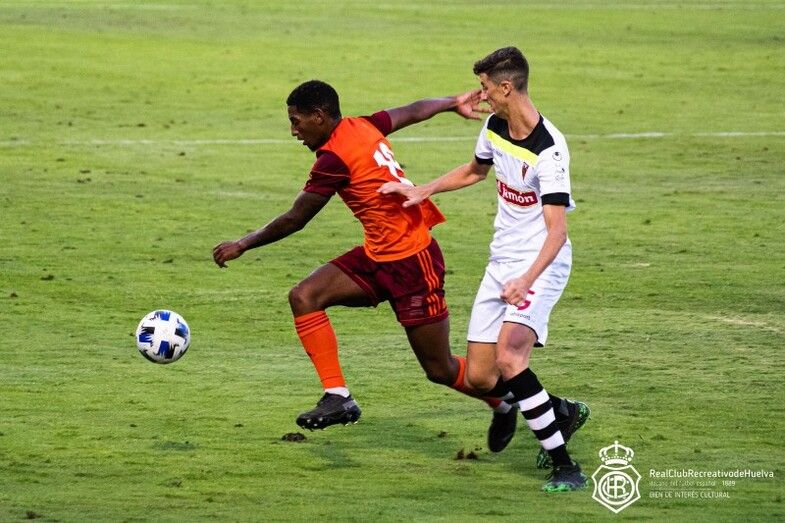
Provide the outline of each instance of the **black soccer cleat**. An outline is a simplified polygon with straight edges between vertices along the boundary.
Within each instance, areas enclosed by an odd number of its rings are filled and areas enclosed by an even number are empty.
[[[587,476],[582,472],[578,463],[573,461],[568,465],[559,465],[554,467],[548,480],[542,488],[543,491],[550,493],[575,491],[585,489],[587,485]]]
[[[361,410],[356,402],[351,396],[345,397],[338,394],[325,393],[319,401],[314,409],[303,413],[297,417],[296,422],[302,428],[311,430],[322,429],[335,424],[343,424],[356,423],[359,419],[361,414]]]
[[[519,411],[521,410],[514,404],[507,413],[502,413],[494,411],[492,420],[488,430],[487,443],[490,451],[496,453],[500,452],[505,449],[515,434]]]
[[[590,414],[590,410],[587,404],[579,401],[564,400],[567,402],[568,416],[565,420],[556,423],[562,434],[565,443],[567,443],[575,432],[583,426]],[[540,469],[552,468],[552,461],[550,455],[541,447],[536,459],[536,467]]]

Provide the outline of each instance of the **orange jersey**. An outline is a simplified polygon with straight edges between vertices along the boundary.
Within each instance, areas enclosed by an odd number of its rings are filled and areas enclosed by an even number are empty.
[[[364,250],[371,259],[380,262],[400,260],[427,248],[431,241],[430,228],[444,221],[445,217],[431,201],[427,200],[418,205],[406,208],[401,205],[406,199],[400,195],[382,195],[376,191],[385,183],[391,181],[409,183],[393,155],[390,144],[372,119],[384,113],[378,113],[370,118],[344,118],[335,129],[329,139],[317,152],[317,157],[324,155],[335,155],[339,161],[333,158],[323,163],[341,164],[341,169],[320,170],[318,159],[305,190],[325,194],[337,192],[364,227]],[[326,191],[319,189],[330,186]],[[326,180],[321,182],[314,178]]]

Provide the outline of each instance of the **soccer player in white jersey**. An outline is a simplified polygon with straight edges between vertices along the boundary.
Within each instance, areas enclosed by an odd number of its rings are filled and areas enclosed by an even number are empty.
[[[402,193],[407,199],[403,206],[415,205],[434,194],[463,188],[485,179],[491,167],[495,169],[499,208],[494,223],[495,232],[490,247],[490,259],[473,306],[468,333],[466,383],[473,388],[505,399],[519,408],[541,445],[538,466],[551,465],[554,471],[543,489],[549,493],[584,489],[588,479],[566,450],[566,442],[588,417],[589,409],[584,403],[565,400],[547,393],[529,365],[532,348],[544,345],[547,339],[549,315],[566,286],[572,263],[571,244],[567,235],[566,213],[576,207],[571,195],[568,148],[564,137],[555,126],[538,112],[528,95],[528,62],[517,48],[506,46],[474,64],[474,73],[479,77],[484,96],[493,111],[481,131],[472,160],[425,185],[413,187],[391,182],[381,187],[381,193]],[[514,434],[517,408],[508,412],[496,411],[489,433],[489,443],[501,431],[509,435],[497,451],[505,447]]]

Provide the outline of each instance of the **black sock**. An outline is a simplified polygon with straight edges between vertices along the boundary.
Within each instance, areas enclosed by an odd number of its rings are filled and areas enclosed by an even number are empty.
[[[509,387],[505,381],[499,376],[497,383],[491,390],[484,394],[484,396],[495,398],[502,398],[506,396],[510,391]]]
[[[548,450],[547,451],[551,458],[554,466],[565,465],[569,465],[573,463],[566,449],[566,444],[563,444],[555,448]]]
[[[550,400],[553,407],[557,422],[565,421],[568,417],[569,413],[566,400],[553,395],[549,393]]]

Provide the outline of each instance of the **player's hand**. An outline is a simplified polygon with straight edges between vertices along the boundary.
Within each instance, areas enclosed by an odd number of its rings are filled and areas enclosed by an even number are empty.
[[[426,190],[421,186],[414,186],[398,182],[391,182],[393,181],[384,183],[377,191],[382,194],[402,194],[406,199],[402,205],[404,208],[419,204],[429,196]]]
[[[481,117],[478,113],[492,113],[491,109],[486,107],[480,107],[480,103],[485,101],[481,88],[455,96],[457,104],[454,111],[463,117],[467,119],[479,120]]]
[[[529,295],[534,293],[530,289],[530,285],[524,278],[520,277],[508,281],[503,287],[500,298],[509,304],[519,307],[524,305]]]
[[[218,244],[213,249],[213,258],[215,262],[220,268],[227,268],[226,262],[238,258],[243,254],[244,250],[238,241],[227,241]]]

